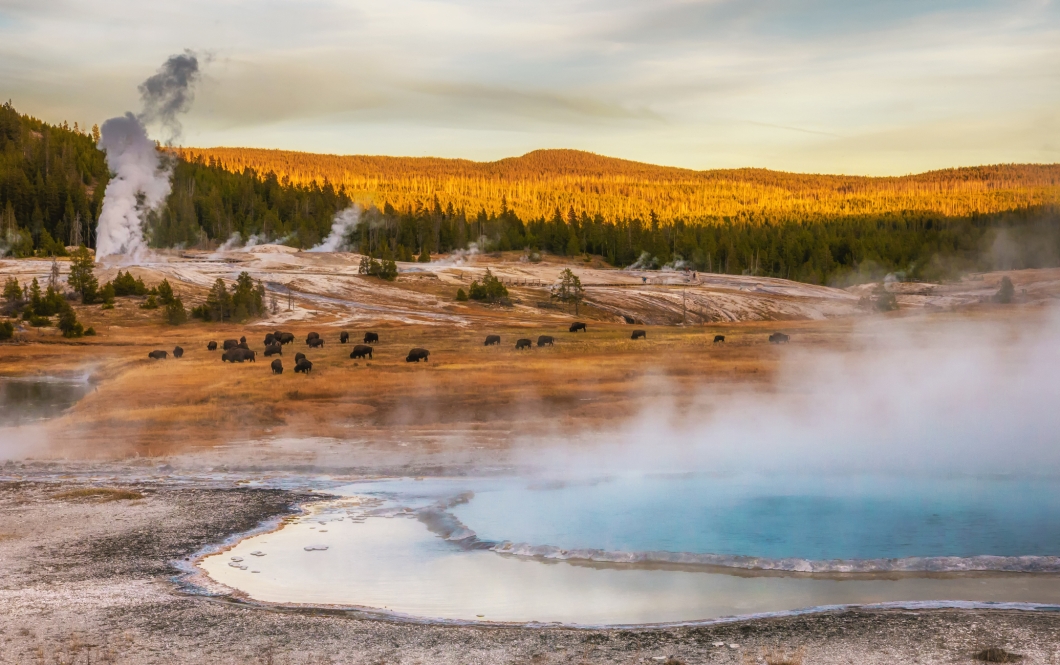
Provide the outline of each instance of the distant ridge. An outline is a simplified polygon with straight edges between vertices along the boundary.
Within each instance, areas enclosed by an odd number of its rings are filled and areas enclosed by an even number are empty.
[[[648,218],[653,211],[660,220],[709,221],[723,219],[752,222],[806,220],[870,214],[928,211],[954,216],[1005,211],[1060,203],[1060,164],[995,165],[947,169],[900,177],[874,177],[791,173],[752,168],[698,171],[643,163],[568,149],[536,150],[524,155],[491,162],[426,157],[346,156],[263,149],[223,148],[179,148],[182,159],[215,161],[225,169],[238,172],[248,168],[302,185],[330,183],[345,190],[356,200],[381,206],[388,203],[401,210],[432,206],[436,196],[443,209],[450,204],[469,213],[499,211],[503,201],[523,219],[548,218],[572,208],[609,219]]]

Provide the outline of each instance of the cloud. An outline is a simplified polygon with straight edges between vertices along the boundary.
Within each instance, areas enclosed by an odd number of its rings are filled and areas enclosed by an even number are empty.
[[[1029,140],[968,152],[979,119],[1028,137],[1041,128],[1041,118],[1060,103],[1060,6],[1036,0],[937,0],[881,2],[828,0],[604,0],[516,2],[398,0],[357,6],[323,0],[296,4],[280,0],[251,2],[190,0],[177,11],[172,6],[109,0],[87,6],[60,0],[35,3],[15,0],[0,9],[0,85],[20,108],[51,120],[94,122],[133,106],[130,90],[164,57],[187,48],[217,54],[186,123],[185,144],[236,144],[346,153],[427,154],[495,159],[548,145],[581,148],[627,158],[698,168],[754,165],[800,170],[900,173],[979,162],[1055,160],[1055,142]],[[901,156],[888,146],[872,147],[865,137],[895,133],[912,137],[941,125],[967,129],[946,132],[946,145]]]

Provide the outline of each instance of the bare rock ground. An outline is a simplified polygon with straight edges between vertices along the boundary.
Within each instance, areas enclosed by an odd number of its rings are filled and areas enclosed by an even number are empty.
[[[77,492],[79,480],[57,481],[53,479],[0,482],[0,663],[411,663],[716,663],[821,664],[973,663],[976,651],[996,647],[1022,656],[1023,663],[1060,663],[1060,614],[1043,612],[976,611],[874,611],[856,610],[698,626],[612,630],[494,626],[453,626],[387,621],[329,609],[278,610],[256,606],[228,597],[207,597],[182,586],[174,562],[290,511],[318,495],[273,489],[181,486],[167,481],[122,485],[119,493],[96,495]]]

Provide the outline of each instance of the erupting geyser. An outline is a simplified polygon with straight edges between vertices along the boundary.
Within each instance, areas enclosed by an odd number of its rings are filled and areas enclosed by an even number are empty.
[[[96,254],[97,260],[110,255],[141,256],[147,248],[144,232],[145,213],[160,206],[170,193],[172,166],[159,151],[147,134],[146,123],[158,123],[167,131],[166,144],[171,144],[180,134],[181,128],[177,116],[189,109],[193,98],[192,87],[199,77],[198,58],[190,50],[182,54],[171,56],[156,73],[139,86],[144,108],[138,116],[130,113],[106,120],[101,127],[100,148],[106,152],[106,159],[113,176],[107,186],[99,220]]]

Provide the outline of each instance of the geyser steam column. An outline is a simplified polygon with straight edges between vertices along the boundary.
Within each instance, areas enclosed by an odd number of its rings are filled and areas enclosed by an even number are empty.
[[[198,57],[191,50],[168,59],[156,73],[139,86],[144,109],[137,115],[130,113],[104,121],[101,130],[100,148],[105,151],[108,166],[113,176],[107,186],[97,229],[96,260],[113,255],[125,255],[135,259],[141,257],[147,250],[143,227],[145,213],[159,207],[171,191],[172,162],[159,152],[155,143],[148,137],[146,124],[159,123],[166,133],[165,145],[170,145],[180,136],[181,128],[177,116],[190,108],[193,97],[193,86],[199,77]]]

